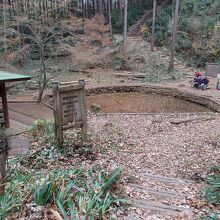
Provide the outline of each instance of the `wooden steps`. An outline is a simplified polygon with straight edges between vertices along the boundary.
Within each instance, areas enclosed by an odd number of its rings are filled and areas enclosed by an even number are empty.
[[[171,201],[182,198],[183,200],[189,196],[185,193],[184,189],[190,187],[193,181],[188,180],[184,180],[172,177],[168,177],[149,173],[145,172],[141,174],[144,181],[143,185],[137,184],[131,184],[132,189],[141,197],[132,199],[134,207],[141,209],[142,215],[145,217],[152,216],[152,219],[158,215],[164,218],[161,219],[167,219],[165,218],[173,219],[177,219],[180,214],[184,212],[191,213],[193,209],[187,205],[182,204],[180,205],[175,204]],[[136,220],[140,219],[138,215],[134,214],[133,216],[129,216],[124,219],[128,220]]]

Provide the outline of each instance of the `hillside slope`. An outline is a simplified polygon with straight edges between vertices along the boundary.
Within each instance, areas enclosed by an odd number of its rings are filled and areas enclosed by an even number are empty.
[[[188,61],[189,64],[195,64],[200,67],[205,66],[206,62],[220,62],[220,0],[182,0],[180,6],[179,19],[179,23],[177,43],[176,47],[178,54]],[[160,10],[157,16],[156,23],[156,44],[159,46],[164,46],[169,47],[170,43],[173,6],[167,6]],[[148,20],[146,24],[149,30],[145,32],[145,36],[149,41],[151,33],[150,33],[152,21]]]

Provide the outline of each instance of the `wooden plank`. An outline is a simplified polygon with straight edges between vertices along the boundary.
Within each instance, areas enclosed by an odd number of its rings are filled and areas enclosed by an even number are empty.
[[[190,117],[178,119],[174,119],[169,122],[172,124],[178,124],[191,122],[198,121],[200,121],[198,122],[203,121],[214,120],[216,118],[213,116],[208,117],[206,116],[196,116],[194,117]]]
[[[78,121],[80,122],[77,122],[63,126],[62,127],[62,131],[67,130],[73,128],[82,128],[83,126],[83,121]]]
[[[53,92],[54,110],[55,126],[55,130],[57,143],[58,147],[62,147],[63,145],[63,138],[61,122],[61,111],[60,106],[59,89],[59,82],[55,81],[53,83]]]
[[[82,137],[84,142],[87,142],[88,138],[87,133],[88,128],[87,125],[86,108],[85,97],[85,82],[84,80],[80,80],[79,82],[82,87],[81,94],[81,103],[80,101],[81,107],[81,111],[83,124],[82,131]]]
[[[77,84],[80,82],[78,81],[71,81],[69,82],[60,82],[60,85],[64,85]],[[85,80],[86,83],[92,82],[89,80]]]
[[[6,92],[6,90],[5,83],[0,83],[0,92],[2,99],[2,106],[4,110],[3,115],[4,113],[5,127],[8,128],[10,127],[9,117],[8,108],[8,106]]]
[[[78,101],[75,105],[75,120],[76,122],[84,120],[82,118],[82,106],[81,101],[82,103],[81,95],[82,91],[83,90],[79,91],[78,96]]]
[[[5,140],[1,138],[0,141],[0,194],[3,194],[5,190],[4,179],[6,175],[6,160],[7,152],[6,150],[7,146]]]
[[[64,126],[75,121],[81,121],[81,116],[78,117],[77,112],[80,91],[78,90],[76,91],[69,91],[65,93],[61,93],[60,96],[60,100],[61,116],[62,126]],[[75,119],[77,118],[78,120]]]
[[[136,206],[140,208],[145,209],[152,211],[153,211],[154,214],[161,213],[166,214],[179,215],[181,211],[182,211],[186,208],[182,207],[180,207],[172,205],[168,205],[161,203],[152,201],[138,200],[134,200],[135,207]]]
[[[68,85],[70,86],[60,87],[59,90],[60,93],[71,91],[81,90],[82,89],[82,85]]]

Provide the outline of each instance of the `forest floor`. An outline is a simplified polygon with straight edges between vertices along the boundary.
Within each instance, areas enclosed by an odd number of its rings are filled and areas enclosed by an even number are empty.
[[[220,118],[218,113],[209,112],[205,113],[189,113],[189,111],[181,114],[173,112],[149,114],[139,114],[137,109],[136,114],[125,113],[121,114],[124,110],[117,109],[119,113],[111,114],[106,114],[110,111],[103,108],[104,113],[88,113],[89,134],[92,142],[92,148],[96,154],[96,160],[84,159],[83,164],[87,166],[93,166],[100,165],[104,168],[111,169],[119,166],[123,166],[124,189],[127,195],[133,200],[156,201],[156,199],[150,195],[149,189],[167,191],[165,193],[176,192],[179,196],[169,198],[165,197],[164,200],[160,201],[160,205],[174,205],[180,208],[177,213],[169,212],[164,213],[160,210],[150,214],[149,213],[150,208],[133,207],[129,208],[129,214],[137,219],[178,219],[185,219],[180,216],[188,215],[187,219],[193,219],[201,215],[209,213],[214,207],[207,205],[201,198],[201,191],[205,184],[204,179],[207,175],[209,167],[220,163],[218,156],[220,148]],[[106,69],[102,68],[88,69],[81,72],[67,72],[55,78],[58,80],[67,81],[77,80],[83,78],[90,81],[87,86],[88,88],[103,85],[111,85],[118,84],[127,85],[152,83],[175,88],[185,91],[189,91],[195,94],[211,97],[220,102],[220,92],[215,89],[216,79],[210,77],[210,89],[205,91],[193,89],[189,81],[193,79],[194,73],[194,69],[186,67],[180,61],[176,61],[176,72],[174,73],[175,79],[172,74],[167,74],[165,70],[167,68],[168,58],[163,52],[158,49],[149,57],[149,45],[137,37],[135,38],[129,38],[130,42],[129,53],[129,63],[133,69],[135,65],[136,71],[118,71],[111,68]],[[146,173],[156,175],[191,180],[190,184],[172,186],[152,181],[146,178]],[[31,100],[36,99],[37,91],[29,89],[27,95],[27,90],[20,90],[20,94],[9,94],[10,100]],[[173,120],[179,120],[196,117],[196,120],[178,124],[172,123]],[[110,98],[96,96],[89,104],[104,100],[108,102]],[[145,190],[138,191],[134,189],[133,184],[137,184],[145,188]],[[45,101],[48,101],[48,96],[51,95],[51,87],[45,91]],[[112,104],[118,100],[122,99],[122,96],[111,100]],[[144,74],[145,78],[139,78],[139,74]],[[136,95],[133,98],[138,100],[140,95]],[[125,104],[131,99],[131,97],[123,103]],[[187,213],[180,212],[186,209]],[[155,59],[159,62],[155,64]]]

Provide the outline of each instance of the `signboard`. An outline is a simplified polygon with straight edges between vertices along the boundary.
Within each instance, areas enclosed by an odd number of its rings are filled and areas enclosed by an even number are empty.
[[[63,146],[63,131],[72,128],[81,128],[83,136],[83,141],[87,141],[87,123],[86,116],[85,93],[85,80],[81,80],[77,82],[67,83],[63,83],[53,82],[53,91],[54,107],[54,111],[55,125],[57,142],[58,146]]]
[[[80,106],[80,91],[69,91],[71,92],[60,93],[61,112],[62,124],[63,125],[67,125],[68,123],[72,123],[76,121],[80,121],[82,120],[82,116]]]
[[[212,63],[207,63],[206,66],[206,73],[208,76],[217,77],[217,74],[220,74],[220,64]]]

